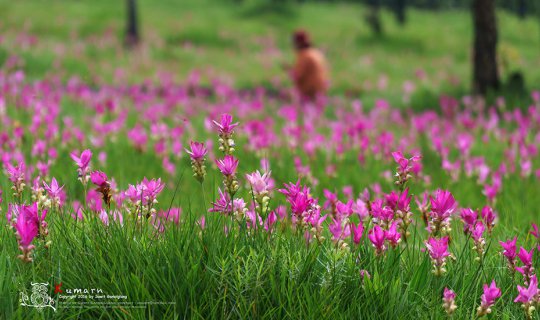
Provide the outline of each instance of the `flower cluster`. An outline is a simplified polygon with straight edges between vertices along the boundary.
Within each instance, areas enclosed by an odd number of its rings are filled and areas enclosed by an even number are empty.
[[[410,180],[412,177],[411,173],[413,168],[413,163],[420,161],[421,157],[419,156],[414,156],[410,158],[405,158],[401,151],[393,152],[392,151],[392,155],[395,161],[398,165],[397,170],[395,175],[396,179],[395,184],[403,190],[404,187],[408,180]]]
[[[214,121],[214,123],[218,129],[219,133],[219,141],[220,145],[219,149],[226,155],[231,155],[235,150],[235,143],[233,139],[234,128],[238,126],[238,123],[233,123],[233,117],[228,114],[222,114],[220,122]]]
[[[427,249],[430,257],[432,261],[433,268],[432,273],[437,276],[440,276],[446,273],[447,271],[445,267],[446,265],[446,258],[451,255],[448,249],[448,243],[449,239],[447,236],[440,239],[434,238],[429,238],[425,243]]]
[[[254,172],[246,175],[246,178],[249,183],[251,187],[251,193],[253,197],[256,204],[256,210],[259,215],[264,216],[268,213],[269,207],[269,201],[270,199],[269,194],[271,185],[270,184],[270,172],[266,172],[262,175],[258,170]]]
[[[443,307],[448,316],[452,315],[457,308],[455,301],[456,296],[455,292],[445,287],[444,289],[443,296]]]
[[[477,316],[482,317],[492,312],[491,308],[495,303],[497,299],[501,296],[501,291],[496,285],[495,281],[493,281],[489,286],[486,284],[483,285],[483,293],[481,297],[481,303],[477,310]]]
[[[226,191],[232,199],[238,190],[239,186],[238,181],[236,177],[236,172],[238,165],[239,161],[234,156],[230,155],[226,155],[223,159],[220,159],[216,161],[218,168],[222,174],[224,178],[223,183]]]
[[[516,245],[517,241],[517,237],[514,237],[514,238],[505,242],[501,241],[499,241],[500,244],[503,248],[502,254],[507,260],[509,270],[513,273],[515,273],[516,267],[517,250]]]
[[[454,198],[452,194],[448,191],[439,189],[435,192],[435,196],[430,198],[431,203],[431,207],[430,211],[428,215],[428,231],[435,236],[449,234],[451,230],[451,218],[454,212],[457,207],[457,203]]]
[[[96,186],[97,186],[96,191],[100,193],[101,193],[103,201],[109,207],[110,207],[112,198],[112,192],[111,185],[106,174],[100,171],[95,171],[90,174],[90,179],[92,183]]]
[[[19,248],[23,253],[18,257],[25,262],[31,262],[32,260],[31,253],[35,246],[32,242],[38,236],[45,240],[45,247],[48,248],[51,242],[46,240],[49,233],[48,229],[48,225],[45,219],[47,214],[47,210],[41,210],[41,215],[36,202],[31,205],[10,205],[9,210],[9,215],[8,220],[12,223],[14,228],[15,228],[19,244]]]
[[[87,149],[82,152],[79,157],[75,152],[70,155],[73,160],[76,164],[78,168],[77,167],[78,174],[78,178],[84,186],[85,185],[87,184],[90,178],[89,173],[91,169],[90,170],[90,165],[89,165],[92,157],[92,153],[91,151]]]
[[[21,163],[17,166],[13,166],[9,163],[5,164],[5,169],[9,179],[12,183],[13,196],[22,199],[22,194],[26,185],[25,184],[25,172],[26,168],[24,164],[25,163]]]
[[[206,169],[205,162],[206,158],[205,158],[208,151],[205,147],[204,143],[199,142],[195,142],[191,141],[190,144],[190,150],[186,149],[185,150],[190,156],[192,167],[193,173],[194,171],[194,176],[199,182],[203,182],[206,175]]]

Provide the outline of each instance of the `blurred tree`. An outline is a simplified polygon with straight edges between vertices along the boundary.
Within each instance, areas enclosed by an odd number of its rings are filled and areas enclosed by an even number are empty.
[[[406,22],[406,0],[394,0],[394,11],[397,20],[400,25],[404,25]]]
[[[125,45],[129,48],[136,46],[140,41],[138,24],[137,13],[137,8],[136,0],[126,0],[127,10],[126,18],[127,18],[126,22]]]
[[[489,89],[498,89],[500,84],[499,75],[497,67],[497,57],[496,53],[497,47],[497,29],[495,11],[495,5],[494,0],[474,0],[472,5],[474,28],[473,69],[473,92],[485,95]]]
[[[518,12],[518,16],[523,19],[526,17],[527,9],[527,7],[526,0],[518,0],[518,6],[517,10]]]
[[[380,0],[367,0],[368,10],[367,14],[366,15],[366,21],[367,23],[370,27],[373,33],[378,36],[382,35],[383,31],[380,16]]]

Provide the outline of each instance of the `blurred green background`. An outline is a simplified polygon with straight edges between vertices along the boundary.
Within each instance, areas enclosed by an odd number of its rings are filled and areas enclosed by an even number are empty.
[[[395,103],[401,103],[407,80],[415,82],[415,96],[429,96],[441,92],[458,95],[468,92],[471,82],[472,20],[469,1],[409,1],[406,12],[406,24],[397,22],[391,2],[381,2],[380,18],[383,31],[379,36],[373,32],[366,18],[373,2],[266,1],[202,0],[163,1],[137,0],[142,44],[135,52],[125,51],[122,45],[126,12],[125,1],[51,1],[31,0],[19,2],[0,0],[0,64],[16,53],[24,62],[19,62],[31,77],[40,78],[51,70],[66,77],[76,74],[91,81],[112,81],[116,69],[124,69],[125,81],[136,82],[158,76],[160,72],[168,72],[181,81],[194,70],[200,71],[204,81],[219,77],[240,88],[271,87],[277,83],[291,85],[282,64],[292,62],[294,54],[290,43],[290,35],[296,28],[304,28],[311,33],[315,44],[326,53],[331,69],[332,93],[359,96],[368,101],[381,95]],[[503,84],[512,72],[523,72],[527,89],[539,88],[540,78],[540,23],[534,1],[526,1],[526,17],[519,17],[519,1],[507,2],[500,1],[497,14],[499,33],[499,66]]]

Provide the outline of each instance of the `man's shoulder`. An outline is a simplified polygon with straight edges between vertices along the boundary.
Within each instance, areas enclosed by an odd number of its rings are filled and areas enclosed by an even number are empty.
[[[319,61],[324,60],[324,56],[322,52],[319,49],[315,48],[304,49],[300,54],[300,58],[301,57],[307,60]]]

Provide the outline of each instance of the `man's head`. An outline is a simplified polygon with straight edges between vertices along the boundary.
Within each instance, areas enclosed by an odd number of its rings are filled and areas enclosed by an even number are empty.
[[[309,36],[307,32],[303,30],[298,30],[294,32],[293,37],[293,44],[295,48],[295,49],[299,50],[311,47],[311,41]]]

